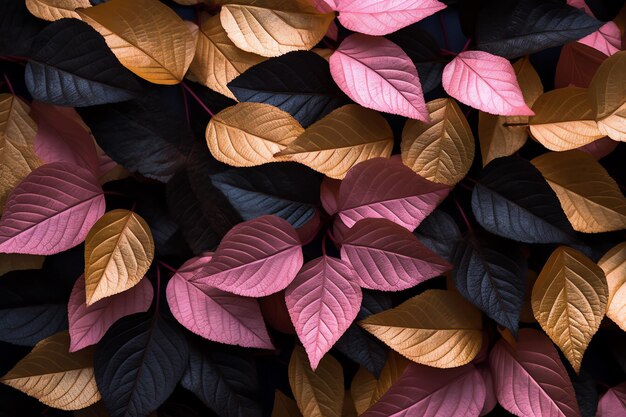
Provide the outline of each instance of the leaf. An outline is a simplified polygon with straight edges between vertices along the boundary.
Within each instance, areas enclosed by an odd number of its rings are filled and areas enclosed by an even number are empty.
[[[272,156],[279,152],[301,135],[304,130],[296,120],[289,114],[271,105],[259,103],[239,103],[216,114],[209,122],[206,132],[206,138],[208,146],[213,156],[218,160],[233,166],[246,167],[260,165],[265,163],[279,161]]]
[[[604,271],[608,287],[608,293],[607,310],[606,315],[623,329],[626,329],[626,294],[626,241],[614,247],[604,254],[598,262],[598,266]]]
[[[534,114],[525,102],[513,68],[507,59],[481,51],[466,51],[458,54],[444,69],[442,76],[442,86],[448,94],[465,104],[488,113],[505,116],[528,116]]]
[[[412,361],[437,368],[446,368],[457,367],[470,362],[479,351],[482,343],[482,324],[479,312],[459,295],[453,292],[441,290],[428,290],[423,293],[410,299],[397,307],[372,316],[360,322],[361,326],[395,350]]]
[[[79,244],[84,240],[89,230],[104,213],[105,205],[103,192],[97,181],[90,172],[80,167],[62,163],[54,163],[45,165],[33,171],[13,192],[7,201],[4,213],[0,221],[0,252],[46,255],[62,252]]]
[[[446,197],[450,190],[447,186],[431,182],[420,177],[407,167],[398,161],[381,158],[377,158],[360,163],[352,168],[341,184],[339,192],[338,211],[339,217],[348,227],[352,227],[357,221],[367,218],[385,218],[413,231],[429,213]]]
[[[240,0],[222,6],[220,14],[221,23],[233,43],[242,50],[269,57],[278,56],[291,51],[311,49],[322,39],[334,17],[331,13],[322,14],[313,8],[308,2],[301,0],[281,0],[277,1],[261,0],[252,2],[248,0]]]
[[[22,270],[41,269],[46,257],[35,255],[7,254],[0,254],[0,277],[8,273],[8,272]]]
[[[492,0],[486,4],[479,14],[476,26],[477,45],[479,49],[507,58],[512,58],[534,53],[545,49],[562,45],[568,42],[577,40],[595,31],[601,27],[602,23],[582,11],[569,6],[563,2],[538,0]]]
[[[362,415],[370,406],[374,392],[377,386],[377,380],[369,371],[362,367],[360,367],[352,380],[350,387],[351,395],[358,415]]]
[[[535,317],[544,330],[561,350],[572,365],[575,371],[579,372],[584,353],[591,339],[598,329],[607,309],[607,301],[609,293],[604,271],[584,255],[576,250],[561,246],[555,250],[547,261],[537,279],[532,291],[532,306]]]
[[[381,157],[388,158],[391,154],[393,146],[393,133],[387,121],[378,113],[354,104],[349,104],[335,110],[309,127],[292,142],[274,156],[282,159],[295,161],[303,164],[332,178],[342,179],[351,168],[360,162],[374,158]]]
[[[312,370],[315,371],[324,355],[328,352],[355,319],[359,310],[362,299],[362,293],[355,277],[355,272],[349,263],[341,260],[326,256],[323,256],[306,263],[298,273],[292,283],[287,287],[285,295],[288,311],[299,338],[306,350]]]
[[[428,215],[415,231],[413,232],[421,243],[434,252],[446,260],[450,262],[456,245],[458,241],[461,237],[461,233],[456,223],[452,217],[442,210],[438,209]]]
[[[626,228],[626,200],[615,182],[601,165],[590,155],[577,151],[551,152],[537,157],[531,161],[544,177],[555,192],[568,219],[576,231],[588,233],[593,233],[618,230]]]
[[[486,166],[472,192],[472,209],[476,219],[486,230],[497,235],[518,241],[529,243],[570,243],[576,240],[573,229],[564,214],[557,197],[537,168],[527,161],[518,157],[507,157],[494,160]]]
[[[573,386],[556,350],[545,335],[535,329],[520,329],[516,351],[505,340],[500,340],[491,351],[489,359],[498,401],[506,410],[517,415],[532,417],[580,417]]]
[[[594,111],[600,132],[610,137],[615,140],[626,141],[626,87],[623,82],[622,74],[626,71],[626,51],[621,51],[605,60],[596,72],[589,86],[589,91],[592,108]]]
[[[300,417],[302,416],[295,401],[287,396],[277,389],[275,393],[274,403],[271,417]]]
[[[321,203],[323,207],[327,214],[334,215],[337,211],[338,197],[341,181],[325,176],[322,181],[320,187],[320,197]]]
[[[21,0],[9,0],[0,2],[0,54],[15,55],[26,55],[30,53],[33,39],[45,26],[46,22],[36,18],[27,10],[25,2]]]
[[[99,342],[110,327],[121,318],[133,314],[147,311],[152,303],[153,295],[153,287],[147,278],[142,279],[136,286],[122,293],[98,301],[90,305],[86,304],[85,279],[81,275],[76,281],[71,294],[68,305],[69,331],[71,341],[69,351],[74,352]]]
[[[25,80],[29,93],[37,100],[52,104],[75,107],[88,106],[128,100],[134,97],[141,88],[131,73],[121,66],[100,35],[87,24],[76,19],[63,19],[50,25],[40,32],[33,42],[34,53],[30,58],[26,67]]]
[[[397,381],[402,375],[411,362],[407,359],[391,349],[388,354],[387,360],[378,380],[372,396],[370,406],[376,403]]]
[[[188,344],[184,334],[158,314],[153,316],[148,313],[140,313],[130,316],[124,317],[113,325],[96,347],[94,358],[94,365],[96,381],[102,395],[102,399],[111,417],[136,416],[144,416],[155,410],[170,396],[184,372],[189,354]]]
[[[608,56],[610,56],[620,51],[622,46],[622,36],[619,26],[614,22],[607,22],[596,31],[577,41],[589,46],[603,53]]]
[[[367,108],[425,121],[429,119],[423,96],[420,80],[415,65],[404,51],[397,45],[383,37],[375,37],[359,34],[353,34],[343,40],[341,44],[330,57],[330,70],[333,78],[342,91],[357,103]]]
[[[260,63],[248,69],[228,83],[228,88],[239,101],[264,103],[275,106],[292,115],[302,126],[306,127],[323,117],[336,108],[348,103],[348,100],[331,78],[328,61],[313,52],[301,51],[295,51]]]
[[[341,417],[344,396],[343,373],[340,363],[330,355],[325,356],[320,362],[315,372],[311,369],[304,349],[297,345],[294,349],[290,359],[288,372],[289,376],[289,383],[299,408],[303,416],[312,417]]]
[[[626,412],[626,382],[611,388],[601,397],[598,405],[597,416],[600,417],[618,417]]]
[[[472,164],[474,156],[474,138],[470,126],[454,99],[444,99],[429,101],[427,106],[431,121],[427,123],[408,119],[403,129],[401,146],[403,163],[425,179],[435,182],[451,185],[455,184],[465,177]]]
[[[570,42],[562,47],[556,69],[555,82],[555,88],[563,88],[571,85],[584,88],[588,87],[595,73],[607,56],[595,49],[577,42]]]
[[[93,351],[88,349],[77,353],[69,353],[68,350],[70,341],[67,332],[60,332],[38,343],[31,352],[13,367],[0,381],[35,398],[48,406],[65,410],[75,410],[84,408],[100,400],[100,394],[94,377],[93,360]]]
[[[31,13],[38,18],[50,21],[53,21],[65,18],[72,18],[79,19],[79,15],[74,10],[78,8],[82,8],[91,7],[89,0],[26,0],[26,6]]]
[[[587,153],[593,157],[597,160],[601,159],[609,155],[616,149],[619,144],[619,142],[613,140],[608,137],[604,137],[589,144],[584,146],[577,149],[583,152]]]

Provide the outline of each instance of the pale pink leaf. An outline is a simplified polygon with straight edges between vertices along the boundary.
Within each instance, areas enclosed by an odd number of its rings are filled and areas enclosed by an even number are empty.
[[[567,0],[567,4],[573,7],[578,9],[582,9],[589,15],[593,17],[595,17],[593,13],[586,3],[585,0]]]
[[[492,375],[490,369],[485,367],[480,367],[482,368],[478,368],[484,382],[486,391],[485,401],[483,407],[481,411],[480,416],[484,416],[491,412],[495,408],[497,404],[497,398],[495,392]]]
[[[615,22],[610,21],[605,24],[598,30],[583,38],[578,41],[599,51],[606,55],[610,56],[620,51],[622,46],[621,31]]]
[[[364,288],[385,291],[398,291],[410,288],[424,281],[437,276],[452,268],[450,264],[419,242],[415,235],[403,227],[385,219],[363,219],[358,222],[346,233],[341,248],[341,257],[348,260],[356,272],[356,278],[359,285]]]
[[[361,417],[407,417],[411,416],[428,417],[478,417],[483,407],[486,393],[483,378],[474,365],[470,364],[456,368],[442,369],[411,363],[407,367],[402,375],[379,401],[367,410]]]
[[[412,231],[423,221],[449,193],[450,187],[424,179],[397,160],[376,158],[356,164],[348,173],[341,184],[339,194],[338,212],[341,219],[347,227],[352,227],[357,221],[367,218],[386,218]]]
[[[507,59],[481,51],[466,51],[458,54],[444,69],[442,76],[442,85],[448,94],[465,104],[488,113],[506,116],[529,116],[535,114],[525,102],[512,65]]]
[[[196,274],[211,260],[212,254],[206,253],[188,261],[179,268],[167,284],[166,295],[171,312],[178,321],[189,330],[209,340],[221,343],[250,347],[272,349],[273,346],[263,320],[258,301],[252,298],[247,298],[224,292],[218,289],[206,287],[200,288],[190,279]]]
[[[392,42],[382,37],[376,37],[359,34],[353,34],[343,40],[340,46],[331,56],[329,60],[331,75],[339,87],[355,102],[365,107],[380,111],[425,121],[429,121],[429,114],[425,104],[420,80],[415,65],[403,50]]]
[[[326,212],[331,215],[335,214],[337,211],[338,197],[341,181],[339,180],[328,177],[324,177],[321,184],[320,189],[320,199],[323,207]]]
[[[70,351],[73,352],[95,344],[101,339],[109,328],[120,318],[133,314],[147,311],[152,303],[153,295],[153,289],[149,280],[145,277],[136,285],[128,290],[103,299],[87,307],[86,301],[85,282],[82,274],[75,283],[69,299],[68,310],[70,341]]]
[[[94,175],[85,168],[66,163],[57,162],[39,167],[26,177],[13,191],[8,198],[0,223],[0,252],[45,255],[55,254],[71,248],[84,241],[90,229],[105,212],[105,200],[103,191]]]
[[[221,241],[212,259],[192,280],[197,285],[204,287],[214,287],[232,293],[249,297],[262,297],[285,289],[294,278],[303,264],[303,255],[299,237],[295,229],[285,220],[277,216],[266,215],[237,225],[230,230]]]
[[[567,372],[555,348],[549,338],[540,331],[524,328],[519,331],[516,351],[504,339],[500,339],[490,353],[490,367],[494,381],[498,402],[508,411],[518,416],[533,417],[580,417],[574,389]]]
[[[312,369],[316,369],[321,359],[333,346],[355,319],[360,309],[362,298],[362,292],[355,279],[353,270],[347,262],[327,256],[322,256],[304,265],[292,283],[287,287],[285,295],[287,307],[298,336],[308,355]]]
[[[335,10],[339,11],[339,21],[344,27],[353,31],[373,35],[386,35],[419,21],[447,7],[444,3],[436,0],[335,0],[336,6]]]
[[[625,382],[617,386],[610,388],[601,398],[598,405],[596,417],[622,417],[626,416],[626,382]]]

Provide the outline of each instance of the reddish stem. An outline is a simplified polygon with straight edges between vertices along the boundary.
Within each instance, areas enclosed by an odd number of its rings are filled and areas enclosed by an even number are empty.
[[[456,53],[447,49],[443,49],[443,48],[439,51],[444,55],[449,56],[453,56],[453,57],[457,55]]]
[[[187,93],[184,87],[181,89],[183,96],[183,98],[185,113],[188,126],[190,126],[190,117],[188,101]]]
[[[472,40],[471,38],[468,38],[461,52],[462,52],[466,51],[470,44]]]
[[[188,92],[203,109],[212,117],[214,116],[213,112],[208,108],[189,86],[187,86],[185,82],[181,82],[182,87]]]
[[[178,272],[177,271],[175,268],[164,262],[160,260],[157,260],[158,263],[163,267],[174,273]]]
[[[6,73],[3,73],[3,76],[6,83],[11,94],[15,96],[15,93],[12,85]]]
[[[453,198],[453,200],[464,221],[465,224],[468,229],[468,231],[472,232],[474,230],[473,229],[464,211],[461,206],[458,202],[456,198]]]

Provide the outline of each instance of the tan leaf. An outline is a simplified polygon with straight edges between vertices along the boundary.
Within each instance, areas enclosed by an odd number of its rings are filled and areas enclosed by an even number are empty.
[[[574,229],[581,232],[590,233],[613,231],[626,228],[626,201],[615,181],[609,176],[607,172],[592,156],[577,150],[562,152],[549,152],[536,158],[531,161],[539,170],[557,195],[563,209]]]
[[[330,355],[325,355],[314,372],[311,368],[308,358],[304,349],[299,345],[294,348],[289,364],[288,373],[291,388],[301,413],[307,417],[340,417],[343,408],[344,392],[343,371],[339,362]]]
[[[356,417],[358,416],[350,391],[346,390],[345,392],[343,404],[343,408],[342,412],[341,417]]]
[[[258,55],[246,52],[236,47],[228,37],[220,22],[219,16],[215,15],[205,20],[201,25],[194,58],[189,69],[190,75],[199,82],[215,91],[234,99],[233,93],[228,89],[227,84],[246,70],[254,65],[267,59]]]
[[[424,178],[432,181],[449,185],[454,185],[464,178],[472,164],[474,156],[474,138],[470,127],[463,113],[454,99],[444,98],[430,101],[427,105],[431,120],[430,124],[411,119],[407,120],[402,133],[401,151],[403,163]]]
[[[377,380],[366,368],[360,367],[352,380],[350,388],[351,396],[358,415],[362,414],[369,408],[372,403],[373,398],[377,385]]]
[[[241,167],[248,167],[281,160],[280,158],[274,158],[274,154],[282,150],[299,136],[304,130],[298,122],[289,114],[273,106],[261,103],[243,102],[225,109],[215,115],[209,122],[206,132],[206,138],[209,149],[215,158],[230,165]]]
[[[624,75],[626,72],[626,51],[621,51],[607,58],[600,66],[596,72],[589,86],[589,92],[591,101],[591,105],[598,123],[598,127],[601,132],[615,140],[626,141],[626,83]]]
[[[617,324],[626,332],[626,241],[610,249],[599,261],[598,264],[605,273],[609,291],[608,302],[608,306],[606,315]]]
[[[605,314],[607,306],[608,290],[606,279],[602,269],[581,253],[571,248],[561,246],[553,252],[544,266],[532,290],[532,304],[534,315],[543,329],[561,350],[578,373],[584,353],[592,337],[596,333]]]
[[[74,11],[78,8],[87,8],[92,6],[89,0],[26,0],[26,5],[31,14],[42,19],[50,21],[55,21],[64,18],[73,18],[80,19],[79,15]]]
[[[36,269],[41,269],[46,256],[18,254],[0,254],[0,276],[12,271]]]
[[[454,292],[443,290],[428,290],[423,293],[410,299],[397,307],[371,316],[360,322],[361,326],[392,348],[412,361],[433,367],[446,368],[461,366],[470,362],[480,350],[482,343],[482,320],[480,312],[460,295]]]
[[[93,367],[93,350],[89,348],[73,353],[69,353],[70,338],[67,330],[40,341],[29,354],[16,364],[0,381],[37,399],[48,406],[65,410],[76,410],[84,408],[100,400],[100,394],[96,385]]]
[[[187,26],[179,16],[171,9],[157,0],[112,0],[94,7],[76,10],[81,18],[101,34],[109,47],[124,66],[139,76],[153,83],[170,85],[179,83],[183,78],[194,56],[195,50],[195,40]]]
[[[349,104],[335,110],[310,126],[294,141],[274,156],[301,163],[332,178],[342,179],[350,168],[359,162],[378,157],[390,157],[393,146],[393,133],[388,123],[379,113],[355,104]]]
[[[85,245],[85,278],[86,300],[88,306],[101,299],[127,290],[135,285],[142,279],[149,268],[154,256],[154,243],[150,229],[144,219],[132,211],[118,209],[108,212],[94,224],[86,238]]]
[[[267,57],[272,57],[281,55],[291,51],[312,49],[323,38],[334,17],[333,13],[322,14],[305,0],[236,0],[223,6],[220,13],[221,22],[229,37],[240,49]]]
[[[326,48],[313,48],[312,51],[313,52],[317,54],[323,58],[328,61],[330,57],[334,51],[332,49]]]
[[[388,354],[386,361],[376,385],[371,401],[370,406],[377,402],[395,383],[403,373],[406,368],[410,363],[408,359],[392,350]]]
[[[272,412],[271,417],[300,417],[302,416],[295,401],[284,394],[280,391],[276,389],[274,403]]]

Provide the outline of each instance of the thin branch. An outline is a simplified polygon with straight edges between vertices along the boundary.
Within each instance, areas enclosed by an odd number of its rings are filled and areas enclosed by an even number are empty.
[[[181,82],[182,87],[188,92],[203,109],[212,117],[214,117],[214,114],[204,103],[195,93],[189,86],[187,86],[185,82]]]
[[[3,76],[9,90],[12,95],[15,96],[15,93],[12,85],[6,73],[3,73]]]

